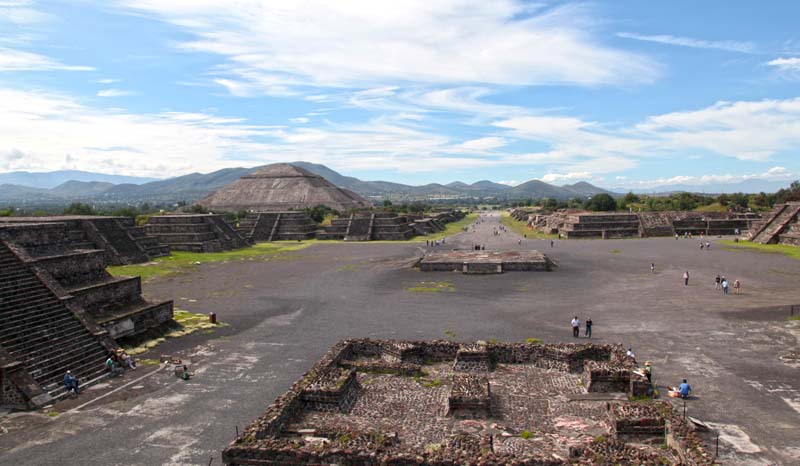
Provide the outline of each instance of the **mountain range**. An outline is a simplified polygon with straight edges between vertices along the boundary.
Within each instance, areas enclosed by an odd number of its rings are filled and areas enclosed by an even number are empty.
[[[224,169],[205,174],[196,173],[160,180],[68,170],[42,173],[16,172],[0,174],[0,203],[7,205],[61,204],[74,201],[115,204],[120,203],[174,203],[182,201],[191,203],[249,173],[263,167],[244,168],[238,167]],[[487,180],[478,181],[470,184],[459,181],[443,184],[434,183],[416,186],[384,181],[366,181],[343,175],[324,165],[304,162],[291,163],[325,178],[337,186],[351,190],[371,199],[412,200],[474,198],[521,199],[548,197],[561,200],[577,197],[584,198],[601,193],[616,194],[586,182],[557,186],[538,180],[531,180],[513,187]],[[789,183],[752,179],[737,184],[716,186],[692,186],[686,185],[664,186],[655,189],[660,193],[683,191],[712,193],[727,192],[773,192]],[[633,190],[652,194],[655,190]],[[616,192],[628,192],[626,188]]]
[[[263,167],[248,168],[228,168],[205,174],[197,173],[161,180],[145,180],[120,177],[119,182],[108,181],[114,175],[99,175],[93,180],[90,173],[69,171],[42,173],[15,172],[0,175],[0,202],[8,204],[55,204],[70,201],[109,203],[128,203],[149,202],[154,203],[193,202],[249,173]],[[609,192],[585,182],[562,186],[554,186],[538,180],[532,180],[513,187],[485,180],[469,184],[457,181],[445,185],[434,183],[418,186],[382,181],[364,181],[357,178],[343,175],[323,165],[306,162],[293,162],[293,164],[325,178],[336,185],[374,199],[415,200],[438,198],[484,198],[491,197],[509,199],[550,197],[560,199],[589,196]],[[59,180],[74,174],[81,180],[67,180],[52,187],[53,180]],[[18,183],[8,183],[9,179]]]

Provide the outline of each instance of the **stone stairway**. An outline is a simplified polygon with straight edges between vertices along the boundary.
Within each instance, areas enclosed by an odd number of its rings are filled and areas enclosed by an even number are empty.
[[[780,234],[790,222],[794,220],[800,212],[800,203],[788,203],[777,206],[770,217],[768,217],[752,237],[752,241],[763,244],[767,244],[776,242]]]
[[[51,289],[47,287],[31,269],[12,252],[4,242],[0,241],[0,347],[15,360],[23,364],[28,373],[46,392],[55,397],[63,393],[62,379],[67,369],[84,382],[96,379],[105,373],[104,361],[110,348],[103,344],[101,338],[93,334]]]

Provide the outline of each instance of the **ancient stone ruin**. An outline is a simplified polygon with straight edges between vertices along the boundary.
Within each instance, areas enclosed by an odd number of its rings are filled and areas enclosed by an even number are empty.
[[[290,212],[278,212],[248,213],[246,218],[240,220],[235,227],[242,237],[253,242],[259,242],[281,240],[306,240],[315,238],[317,234],[317,223],[305,213],[289,211]]]
[[[800,245],[800,223],[798,223],[798,215],[800,215],[800,202],[788,202],[788,203],[776,205],[771,213],[766,216],[762,221],[753,224],[747,235],[751,241],[763,244],[787,244],[796,246]]]
[[[628,402],[627,397],[647,395],[649,388],[646,378],[634,371],[635,365],[620,345],[463,343],[442,341],[343,340],[326,353],[318,363],[273,404],[223,451],[223,461],[229,465],[289,465],[314,464],[365,465],[389,464],[398,466],[476,464],[484,465],[663,464],[712,465],[700,440],[666,402]]]
[[[556,264],[544,254],[534,250],[522,251],[488,251],[454,250],[452,251],[439,251],[426,253],[415,265],[423,272],[461,272],[465,274],[495,274],[513,271],[552,271]]]
[[[265,212],[283,212],[308,208],[323,205],[340,212],[371,207],[370,202],[356,193],[338,187],[321,177],[302,168],[283,163],[269,165],[254,173],[245,176],[198,201],[199,204],[213,211],[221,211],[236,212],[240,211]]]
[[[0,387],[0,405],[24,407],[39,407],[64,394],[61,379],[68,368],[86,385],[106,374],[104,362],[107,354],[117,347],[114,339],[142,332],[172,319],[173,302],[150,303],[142,299],[140,277],[114,278],[105,271],[107,256],[102,249],[73,249],[74,239],[70,237],[70,226],[65,223],[40,222],[29,224],[16,223],[0,225]]]
[[[168,245],[172,250],[195,252],[217,252],[241,248],[248,245],[249,241],[241,236],[239,232],[226,222],[220,215],[208,214],[171,214],[169,215],[158,215],[150,217],[145,227],[147,234],[156,238],[160,243]]]
[[[347,216],[333,219],[330,225],[324,226],[322,230],[317,233],[317,238],[323,240],[367,241],[372,240],[406,240],[418,235],[423,236],[444,230],[446,223],[461,220],[465,215],[462,211],[455,210],[435,214],[425,217],[418,215],[402,215],[386,212],[354,212]]]
[[[605,239],[639,237],[657,237],[689,234],[696,235],[733,235],[747,231],[758,218],[757,214],[743,213],[676,211],[661,212],[616,213],[602,213],[568,210],[551,213],[537,213],[533,214],[521,209],[516,209],[510,214],[516,219],[527,222],[529,227],[548,234],[559,234],[566,239]]]
[[[50,217],[0,217],[0,224],[7,223],[58,223],[66,225],[68,232],[68,244],[73,249],[94,249],[103,250],[107,261],[111,265],[121,265],[143,263],[158,257],[168,255],[170,251],[169,246],[159,243],[158,239],[152,236],[148,236],[144,228],[136,226],[133,218],[125,217],[81,216],[54,216]]]

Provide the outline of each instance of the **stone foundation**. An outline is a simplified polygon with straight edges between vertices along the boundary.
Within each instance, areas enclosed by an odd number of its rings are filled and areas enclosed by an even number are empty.
[[[480,251],[462,250],[458,251],[435,252],[427,253],[416,265],[421,271],[430,272],[461,272],[465,274],[495,274],[513,271],[550,271],[556,266],[547,256],[537,251]]]

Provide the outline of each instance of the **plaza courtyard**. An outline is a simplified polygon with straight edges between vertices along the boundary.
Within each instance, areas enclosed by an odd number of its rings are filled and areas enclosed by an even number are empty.
[[[800,322],[787,320],[791,304],[800,304],[800,260],[721,245],[713,237],[711,251],[699,249],[699,239],[555,240],[520,236],[500,229],[499,214],[484,214],[478,224],[434,247],[422,242],[316,243],[277,257],[202,264],[190,272],[154,278],[145,285],[145,293],[153,300],[174,299],[177,307],[196,313],[214,312],[227,326],[170,340],[139,357],[154,359],[166,353],[189,361],[196,376],[186,382],[155,366],[144,367],[55,407],[48,413],[14,413],[0,417],[0,465],[80,464],[89,465],[221,464],[220,453],[242,428],[254,419],[340,339],[359,338],[516,342],[535,337],[545,342],[587,342],[573,339],[569,323],[573,316],[594,321],[592,343],[619,343],[632,348],[639,362],[652,361],[655,382],[664,399],[667,387],[688,378],[696,395],[686,403],[687,414],[704,422],[719,433],[719,459],[726,464],[799,464],[800,450],[797,434],[800,423],[800,365],[780,358],[799,347]],[[494,275],[468,275],[451,272],[422,272],[412,267],[426,250],[472,249],[477,243],[489,250],[539,250],[558,264],[551,272],[512,272]],[[741,295],[725,295],[713,288],[716,274],[742,282]],[[690,271],[689,287],[683,285],[682,274]]]

